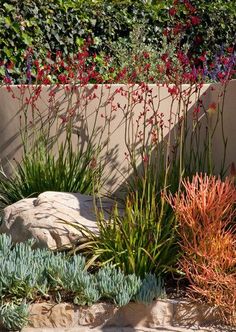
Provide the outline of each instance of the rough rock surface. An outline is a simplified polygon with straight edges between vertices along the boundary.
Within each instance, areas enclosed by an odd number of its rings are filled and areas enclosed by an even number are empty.
[[[107,332],[160,331],[167,331],[184,332],[197,330],[198,332],[209,331],[219,331],[214,324],[218,322],[212,310],[201,304],[194,304],[188,301],[170,300],[159,300],[155,301],[149,305],[145,305],[140,303],[131,303],[119,309],[112,304],[106,303],[96,303],[90,307],[84,306],[83,307],[68,303],[53,304],[47,303],[39,303],[30,305],[29,325],[21,332],[37,332],[78,332],[82,331]],[[221,331],[236,331],[224,327]],[[206,320],[206,311],[208,311],[208,316]],[[212,324],[208,323],[210,319]]]
[[[78,193],[44,192],[36,198],[31,198],[23,199],[5,208],[3,212],[2,223],[0,227],[0,233],[4,233],[11,235],[13,242],[22,242],[32,238],[36,240],[35,247],[48,248],[53,250],[67,247],[71,247],[73,243],[83,238],[82,232],[67,223],[74,223],[82,226],[86,226],[89,230],[95,233],[98,231],[94,206],[94,201],[92,196],[84,195]],[[111,210],[114,205],[114,201],[103,197],[97,204],[98,208],[102,202],[102,207],[107,211]],[[105,217],[109,216],[105,212]]]
[[[179,328],[173,327],[167,327],[169,328],[163,327],[159,327],[154,329],[146,328],[121,327],[105,328],[93,328],[78,327],[74,328],[23,328],[21,332],[159,332],[210,332],[216,332],[216,330],[208,329],[194,329],[178,327]]]

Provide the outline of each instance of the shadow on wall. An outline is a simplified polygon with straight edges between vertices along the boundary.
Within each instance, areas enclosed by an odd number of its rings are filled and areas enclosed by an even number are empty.
[[[198,134],[200,147],[198,147],[196,141],[192,142],[199,151],[204,154],[204,137],[206,136],[209,117],[206,111],[212,103],[216,103],[221,92],[218,84],[211,85],[207,84],[202,87],[200,97],[193,90],[189,96],[182,94],[183,103],[174,102],[175,107],[171,108],[172,100],[167,87],[158,87],[154,85],[148,85],[148,89],[144,90],[137,85],[132,87],[123,85],[74,87],[56,87],[42,86],[39,92],[33,86],[26,86],[23,92],[14,85],[10,94],[5,87],[0,87],[0,114],[1,118],[0,131],[0,156],[4,169],[9,170],[8,161],[20,160],[22,152],[21,146],[20,127],[22,128],[25,120],[28,124],[28,128],[34,136],[39,128],[47,135],[49,144],[55,141],[62,142],[69,123],[73,121],[73,145],[76,151],[78,145],[86,147],[90,140],[101,149],[101,158],[104,171],[105,190],[110,193],[116,193],[120,191],[126,179],[126,174],[131,174],[126,157],[127,150],[126,143],[130,146],[140,148],[138,141],[138,135],[142,135],[143,120],[142,115],[146,106],[147,116],[145,121],[150,120],[146,126],[149,131],[151,127],[151,117],[157,116],[163,121],[165,139],[169,138],[174,146],[180,127],[180,122],[176,122],[183,109],[188,109],[186,123],[190,128],[186,141],[186,152],[191,149],[191,136],[193,117],[199,111],[197,115],[201,120]],[[220,96],[220,104],[224,103],[224,119],[223,123],[225,140],[228,136],[227,145],[227,154],[225,158],[225,165],[227,166],[236,161],[236,154],[234,144],[236,137],[235,127],[236,123],[235,111],[236,99],[236,80],[232,80],[227,87],[225,97]],[[212,158],[215,166],[214,173],[219,174],[224,156],[224,146],[222,142],[222,123],[220,115],[216,109],[210,120],[214,129],[216,119],[218,121],[212,141]],[[174,123],[169,127],[170,108],[173,112]],[[33,93],[38,98],[32,99],[32,89],[36,90]],[[197,154],[192,162],[198,164]],[[183,90],[189,86],[183,86]],[[31,95],[31,102],[28,101]],[[142,96],[146,96],[145,101]],[[163,114],[163,119],[159,117]],[[152,102],[148,103],[149,98]]]

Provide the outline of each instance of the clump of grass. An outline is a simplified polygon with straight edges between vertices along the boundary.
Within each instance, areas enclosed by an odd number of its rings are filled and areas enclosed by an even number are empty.
[[[79,192],[86,194],[92,194],[94,181],[98,184],[101,178],[101,168],[95,163],[96,153],[95,149],[91,144],[85,149],[80,148],[80,151],[73,151],[71,143],[65,144],[60,144],[57,155],[51,151],[43,141],[39,141],[31,150],[24,153],[21,163],[17,162],[16,167],[12,167],[12,174],[8,177],[2,169],[0,173],[0,209],[23,198],[30,197],[36,197],[41,193],[45,191]]]

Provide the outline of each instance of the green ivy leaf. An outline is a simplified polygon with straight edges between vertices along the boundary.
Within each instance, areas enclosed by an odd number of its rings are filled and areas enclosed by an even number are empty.
[[[10,49],[8,49],[5,45],[3,48],[3,51],[8,58],[10,59],[12,57],[12,53]]]
[[[12,24],[13,31],[14,30],[18,35],[20,32],[20,28],[19,23],[15,22]]]
[[[0,75],[5,76],[5,70],[3,66],[1,66],[0,69]]]
[[[32,45],[32,37],[30,37],[27,33],[23,32],[22,33],[21,37],[22,37],[24,43],[28,46]]]
[[[15,9],[16,8],[12,5],[5,3],[3,5],[5,8],[7,12],[9,12]]]
[[[84,43],[84,39],[80,37],[76,37],[76,41],[75,41],[77,46],[81,47],[81,45],[82,47]]]
[[[10,27],[12,23],[10,17],[5,17],[5,24]]]

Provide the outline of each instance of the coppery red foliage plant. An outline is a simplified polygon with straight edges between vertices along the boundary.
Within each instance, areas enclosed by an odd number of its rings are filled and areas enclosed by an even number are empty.
[[[183,191],[173,196],[169,196],[168,200],[174,209],[178,220],[178,231],[180,239],[180,245],[183,252],[181,259],[178,261],[180,266],[190,284],[189,288],[191,296],[199,299],[199,297],[218,309],[221,316],[227,323],[236,324],[236,318],[236,222],[235,224],[236,214],[235,206],[236,200],[236,190],[231,178],[227,178],[223,181],[213,176],[202,175],[196,174],[192,180],[186,179],[182,181]]]

